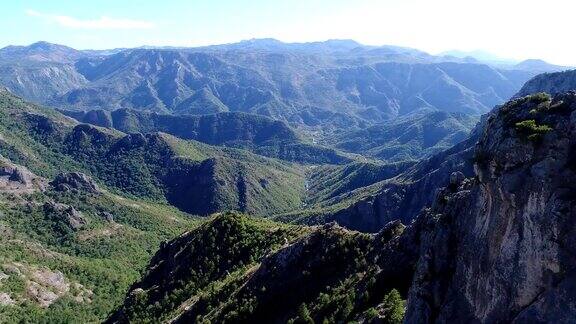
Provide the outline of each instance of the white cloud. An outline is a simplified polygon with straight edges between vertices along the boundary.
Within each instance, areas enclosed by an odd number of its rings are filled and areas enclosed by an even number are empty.
[[[97,19],[80,19],[68,16],[62,15],[47,14],[32,10],[26,10],[26,14],[29,16],[42,18],[50,22],[55,23],[63,27],[81,29],[147,29],[154,28],[155,24],[151,22],[138,20],[112,18],[103,16]]]

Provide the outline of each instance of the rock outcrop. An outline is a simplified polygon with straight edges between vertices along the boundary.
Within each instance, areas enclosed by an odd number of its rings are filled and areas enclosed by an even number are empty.
[[[55,224],[63,223],[67,227],[73,230],[77,230],[81,228],[87,224],[87,220],[82,213],[73,207],[68,205],[59,203],[51,202],[46,202],[43,207],[45,215],[49,218],[55,221]]]
[[[6,159],[0,157],[0,191],[15,193],[29,193],[45,188],[45,180],[31,172],[25,167],[12,163]]]
[[[435,225],[421,234],[420,257],[409,296],[406,323],[463,323],[467,322],[500,323],[509,322],[522,323],[533,322],[566,323],[573,322],[576,317],[576,258],[576,144],[576,92],[571,92],[550,98],[540,94],[514,100],[497,110],[489,119],[475,151],[475,178],[457,182],[440,192],[434,205],[419,217]]]
[[[66,297],[72,299],[77,303],[90,303],[93,293],[91,290],[87,289],[80,283],[72,281],[68,278],[59,270],[54,270],[44,267],[40,267],[18,262],[13,262],[0,265],[8,274],[4,274],[3,279],[7,279],[11,277],[15,277],[22,281],[24,288],[22,292],[9,294],[4,292],[0,293],[0,305],[7,306],[13,306],[19,303],[25,302],[38,305],[42,308],[47,308],[57,301],[61,298]]]
[[[174,322],[252,322],[283,323],[291,320],[341,322],[386,319],[386,302],[392,296],[408,296],[405,323],[506,323],[546,322],[571,323],[576,316],[576,239],[576,91],[553,97],[538,94],[512,101],[493,112],[479,131],[476,144],[469,147],[472,172],[452,171],[446,166],[439,171],[447,186],[428,193],[434,195],[433,203],[406,227],[399,221],[387,223],[377,235],[363,234],[345,229],[333,223],[311,228],[291,228],[272,223],[251,224],[252,220],[234,214],[222,215],[197,229],[161,246],[142,280],[133,286],[123,306],[108,322],[129,322],[144,318],[168,319]],[[441,159],[426,161],[430,166],[443,164]],[[428,179],[432,179],[434,172],[426,172]]]
[[[73,190],[86,192],[93,193],[99,193],[100,191],[98,186],[90,177],[83,173],[75,172],[71,172],[67,173],[62,173],[58,174],[50,184],[55,190],[60,191],[69,191]]]
[[[430,158],[418,163],[394,178],[386,180],[376,185],[380,187],[376,192],[360,199],[347,207],[337,211],[326,217],[327,221],[335,221],[348,228],[368,232],[377,232],[387,223],[398,219],[408,225],[419,213],[425,207],[430,205],[435,200],[437,189],[449,185],[452,172],[460,172],[466,176],[473,176],[472,155],[477,136],[473,134],[469,139],[456,145],[452,148],[437,154]]]

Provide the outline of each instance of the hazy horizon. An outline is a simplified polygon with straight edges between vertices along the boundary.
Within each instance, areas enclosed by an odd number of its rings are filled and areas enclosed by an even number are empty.
[[[486,51],[498,57],[520,61],[527,59],[541,59],[554,64],[575,66],[576,60],[573,56],[574,48],[562,32],[571,28],[570,14],[576,5],[564,0],[551,0],[545,5],[515,0],[503,2],[494,0],[471,4],[453,0],[431,2],[420,0],[392,1],[360,0],[353,2],[342,0],[321,0],[312,2],[303,0],[268,2],[261,0],[235,1],[220,1],[216,3],[203,3],[175,0],[143,5],[137,1],[129,0],[121,3],[105,0],[94,3],[81,3],[64,0],[50,1],[29,0],[3,4],[0,38],[0,47],[11,45],[26,45],[40,40],[64,45],[79,49],[107,49],[146,46],[193,47],[232,43],[250,39],[273,38],[288,43],[322,41],[330,39],[353,39],[365,45],[391,45],[418,49],[434,55],[447,51]],[[40,30],[43,36],[38,40]]]

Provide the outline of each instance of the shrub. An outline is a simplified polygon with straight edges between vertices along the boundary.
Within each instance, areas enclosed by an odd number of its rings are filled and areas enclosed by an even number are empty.
[[[535,103],[540,103],[544,102],[551,101],[551,97],[549,94],[542,92],[531,95],[529,98],[529,101]]]
[[[313,320],[309,311],[305,304],[303,304],[299,307],[298,312],[298,319],[297,323],[308,324],[314,324],[314,320]]]
[[[371,307],[365,312],[365,316],[367,320],[371,320],[375,318],[379,315],[377,310],[373,307]]]
[[[552,130],[552,128],[547,125],[538,125],[535,120],[524,120],[515,124],[517,132],[524,134],[528,139],[533,141],[541,139],[543,135]]]

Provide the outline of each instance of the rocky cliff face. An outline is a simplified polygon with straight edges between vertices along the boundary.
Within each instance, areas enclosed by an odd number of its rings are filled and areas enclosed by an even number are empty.
[[[45,187],[46,183],[45,179],[39,177],[23,166],[17,165],[0,155],[0,192],[25,193],[31,193]]]
[[[55,178],[50,184],[58,191],[67,191],[74,190],[83,191],[91,193],[99,193],[100,191],[99,187],[90,177],[85,174],[77,172],[71,172],[67,173],[62,173],[58,174]]]
[[[368,195],[351,204],[346,208],[342,209],[327,216],[324,220],[335,221],[345,227],[368,232],[376,232],[389,222],[400,219],[403,223],[410,223],[424,207],[429,205],[434,201],[437,190],[449,184],[450,176],[454,171],[462,172],[468,176],[472,176],[472,157],[474,137],[454,147],[416,165],[396,177],[382,182],[376,192]]]
[[[406,323],[455,322],[546,322],[565,323],[572,322],[576,316],[575,284],[576,252],[575,230],[576,218],[576,93],[572,92],[550,98],[540,94],[511,101],[491,116],[475,149],[475,178],[457,182],[439,193],[436,203],[420,217],[435,223],[433,229],[423,232],[421,239],[420,257],[409,296]]]

